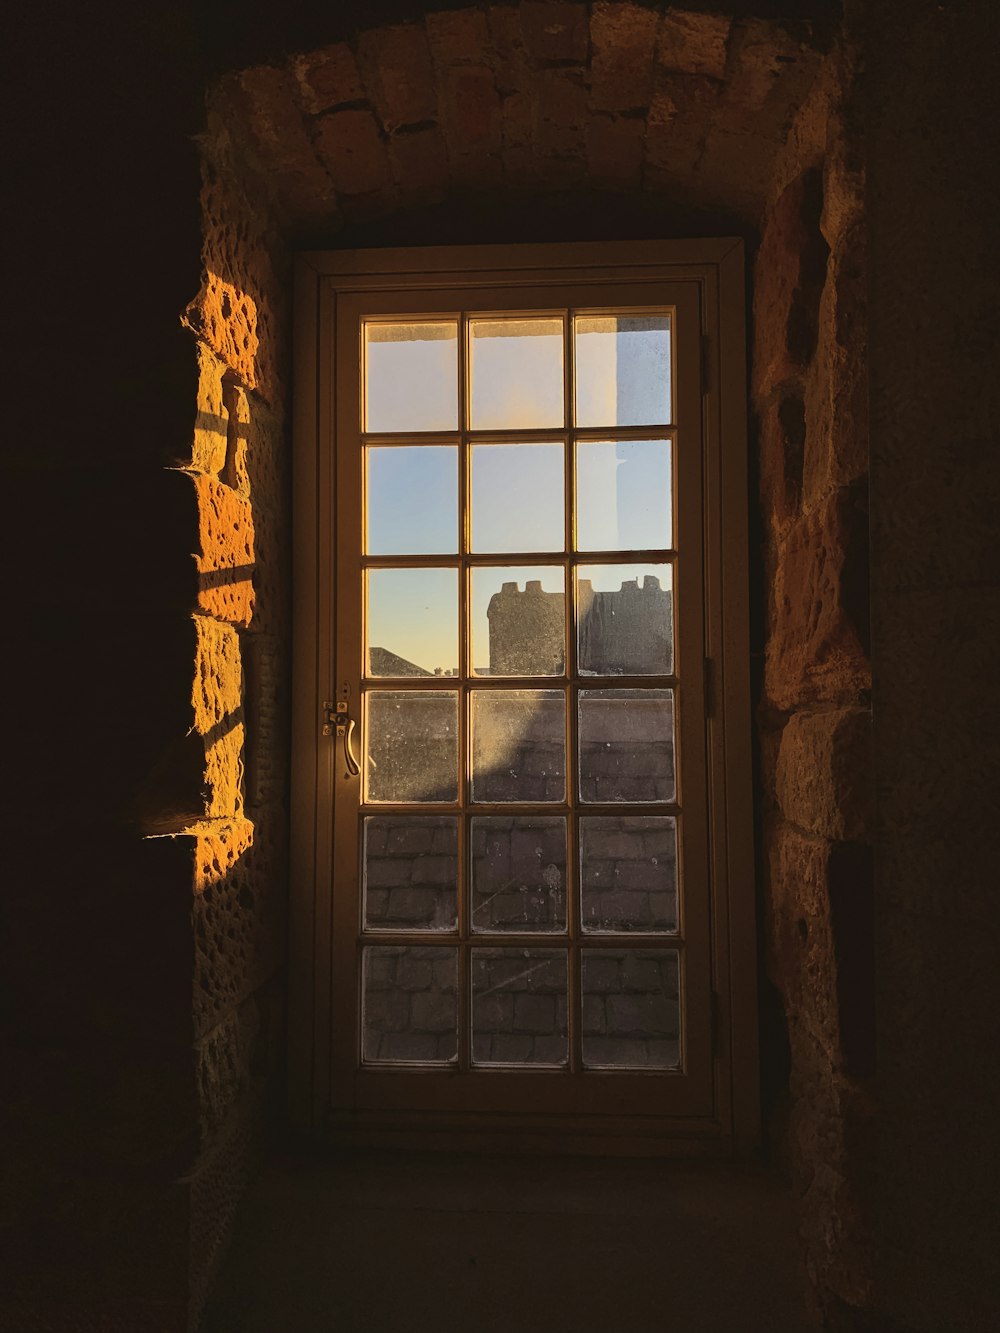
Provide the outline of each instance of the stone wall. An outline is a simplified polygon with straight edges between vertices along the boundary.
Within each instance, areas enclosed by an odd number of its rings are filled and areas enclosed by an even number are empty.
[[[759,718],[765,850],[764,917],[767,972],[781,996],[790,1045],[790,1088],[772,1114],[771,1144],[786,1161],[797,1193],[810,1277],[828,1318],[834,1308],[856,1311],[867,1299],[870,1281],[870,1208],[872,1077],[874,1072],[873,917],[870,788],[870,680],[867,590],[867,423],[864,186],[851,52],[837,48],[799,112],[776,170],[754,269],[754,347],[752,397],[758,435],[764,554],[765,651]]]
[[[423,11],[396,4],[241,11],[152,2],[60,13],[58,41],[43,6],[13,24],[10,126],[18,191],[7,301],[17,333],[6,436],[8,613],[21,669],[5,739],[12,769],[2,969],[11,1000],[4,1028],[4,1136],[11,1177],[3,1198],[0,1327],[175,1332],[198,1293],[241,1180],[256,1072],[267,1067],[280,932],[282,747],[281,562],[268,474],[282,426],[283,265],[267,217],[294,243],[393,244],[752,233],[765,221],[756,279],[755,401],[767,543],[767,662],[761,714],[762,786],[767,815],[769,964],[788,1014],[793,1063],[790,1141],[814,1276],[832,1317],[866,1302],[863,1213],[870,1037],[866,799],[857,775],[865,745],[863,325],[852,321],[862,239],[850,127],[835,93],[847,73],[837,57],[789,135],[790,115],[809,93],[837,4],[782,4],[780,12],[821,19],[819,27],[656,6],[535,2]],[[989,271],[995,193],[982,146],[990,119],[995,17],[973,0],[966,6],[879,5],[847,5],[874,59],[878,272],[871,281],[879,310],[878,608],[883,720],[878,747],[888,902],[880,937],[888,1185],[884,1322],[943,1328],[953,1299],[968,1329],[989,1262],[985,1163],[995,1159],[986,1070],[997,973],[990,957],[992,823],[980,800],[952,801],[940,838],[939,793],[995,790],[985,753],[994,665],[976,646],[989,615],[992,460]],[[206,128],[203,91],[223,77],[225,114]],[[966,423],[946,452],[927,422],[952,416]],[[928,624],[951,625],[948,649],[924,659]],[[935,1058],[899,1054],[919,1022]],[[199,212],[198,133],[211,166]],[[182,332],[177,317],[199,285],[205,287]],[[943,680],[964,682],[940,709]]]
[[[211,103],[202,144],[204,239],[202,287],[184,314],[200,367],[193,451],[180,468],[196,495],[200,518],[199,595],[194,611],[198,645],[193,695],[195,732],[203,741],[205,805],[198,823],[182,835],[196,840],[192,923],[194,948],[194,1053],[199,1114],[199,1153],[189,1172],[192,1194],[191,1298],[194,1309],[201,1303],[265,1119],[282,1101],[287,890],[287,819],[289,668],[289,449],[285,417],[288,382],[290,261],[254,162]]]

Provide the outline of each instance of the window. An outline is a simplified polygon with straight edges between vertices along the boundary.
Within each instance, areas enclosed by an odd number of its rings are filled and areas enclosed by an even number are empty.
[[[453,1133],[459,1142],[543,1133],[565,1146],[627,1138],[665,1147],[680,1140],[724,1148],[754,1135],[753,915],[750,874],[740,245],[732,241],[677,245],[378,252],[309,256],[299,268],[300,380],[296,462],[297,602],[294,1017],[298,1099],[310,1118],[348,1135]]]

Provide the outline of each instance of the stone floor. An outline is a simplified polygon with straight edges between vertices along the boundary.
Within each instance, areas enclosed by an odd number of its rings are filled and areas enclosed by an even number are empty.
[[[367,1153],[322,1158],[288,1157],[272,1161],[255,1180],[237,1220],[233,1242],[201,1325],[204,1333],[506,1333],[810,1333],[790,1202],[777,1181],[764,1170],[638,1160]]]

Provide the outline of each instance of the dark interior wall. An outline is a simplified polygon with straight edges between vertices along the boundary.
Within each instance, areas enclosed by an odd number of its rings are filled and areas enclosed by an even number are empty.
[[[388,1],[363,7],[211,5],[101,6],[100,14],[24,11],[9,29],[15,78],[5,86],[15,208],[7,298],[16,335],[5,439],[7,571],[16,680],[5,737],[9,766],[3,941],[4,1138],[9,1178],[0,1205],[4,1274],[0,1327],[178,1329],[188,1317],[189,1290],[224,1220],[210,1206],[237,1191],[245,1122],[231,1115],[241,1084],[205,1084],[214,1032],[221,1065],[256,1021],[245,1005],[266,975],[223,1006],[237,1025],[199,1024],[196,901],[246,823],[262,824],[245,777],[225,809],[200,806],[210,723],[191,744],[193,664],[239,639],[259,683],[283,631],[273,621],[263,635],[204,605],[205,535],[191,468],[239,489],[255,482],[196,435],[195,405],[206,395],[239,424],[261,423],[264,458],[283,429],[275,398],[244,382],[212,385],[222,351],[200,325],[203,357],[179,317],[199,292],[204,259],[200,153],[205,88],[224,71],[321,44],[413,11]],[[879,1327],[978,1329],[997,1243],[989,1228],[993,1147],[990,1019],[997,1000],[989,797],[996,788],[989,600],[997,579],[987,562],[996,483],[996,418],[982,387],[994,383],[990,230],[996,214],[996,175],[980,152],[982,126],[996,119],[988,54],[997,44],[991,8],[857,4],[851,20],[867,56],[872,279],[875,748],[879,790],[880,1097],[884,1110],[881,1237],[872,1254]],[[235,837],[140,838],[151,813],[228,821]],[[827,19],[837,6],[787,3],[688,7]],[[277,810],[276,795],[257,772],[256,805]],[[379,237],[376,225],[357,221],[356,244]],[[950,626],[943,647],[930,651],[936,623]],[[218,1153],[205,1155],[206,1107]],[[206,1232],[191,1234],[192,1217],[210,1218]],[[267,1015],[280,1006],[265,985]],[[260,489],[281,493],[277,474]]]
[[[875,1306],[889,1327],[920,1330],[992,1328],[1000,1289],[1000,1216],[996,1113],[1000,1098],[995,1017],[998,1009],[997,794],[1000,789],[1000,584],[996,557],[1000,498],[1000,283],[997,260],[1000,160],[987,143],[1000,121],[995,55],[1000,46],[1000,14],[993,4],[911,6],[896,2],[863,7],[867,63],[871,340],[872,591],[876,793],[878,806],[877,889],[880,1136],[879,1240]]]

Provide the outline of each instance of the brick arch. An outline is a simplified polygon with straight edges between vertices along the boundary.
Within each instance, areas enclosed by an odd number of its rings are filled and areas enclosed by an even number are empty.
[[[724,209],[752,224],[758,223],[773,162],[793,114],[816,74],[821,55],[807,25],[793,30],[773,21],[648,7],[622,0],[587,5],[569,0],[524,0],[520,3],[427,13],[414,21],[361,31],[357,38],[288,57],[279,63],[245,69],[221,80],[211,96],[214,112],[246,146],[269,181],[282,222],[292,234],[333,233],[347,221],[378,216],[471,190],[551,190],[585,184],[595,189],[665,193],[678,202]]]

